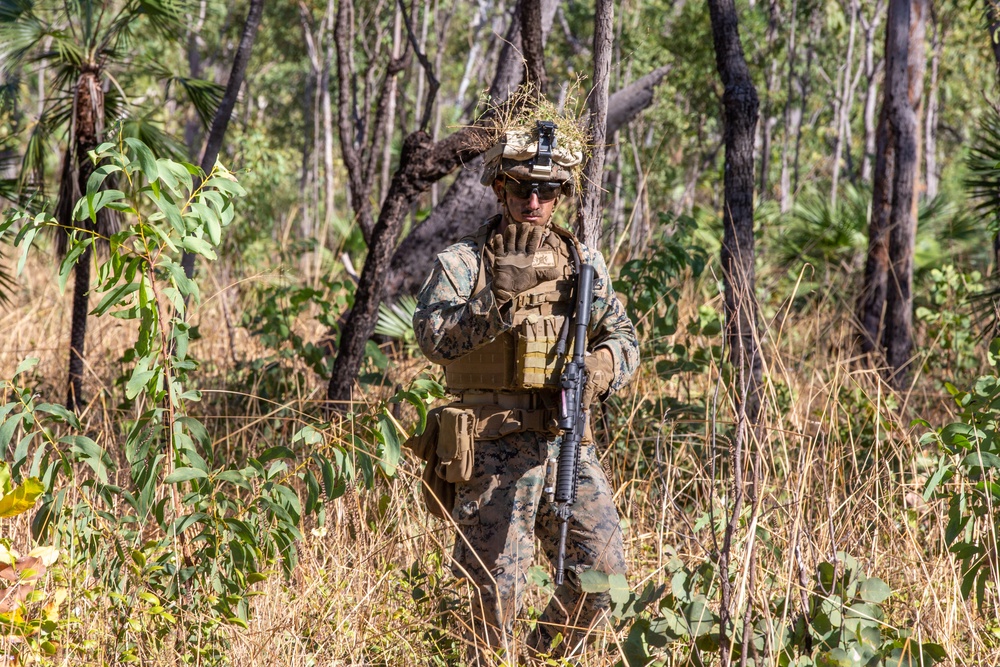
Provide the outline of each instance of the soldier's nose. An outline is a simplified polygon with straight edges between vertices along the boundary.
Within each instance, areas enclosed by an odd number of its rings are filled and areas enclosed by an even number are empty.
[[[528,202],[531,209],[539,208],[540,203],[537,192],[533,191],[530,196]]]

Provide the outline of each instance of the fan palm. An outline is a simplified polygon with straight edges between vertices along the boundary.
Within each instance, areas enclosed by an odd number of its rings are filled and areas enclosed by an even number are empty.
[[[149,115],[130,115],[121,82],[141,67],[134,55],[140,46],[139,36],[146,40],[155,35],[171,41],[183,34],[184,0],[0,0],[0,68],[13,73],[28,65],[44,66],[52,75],[41,116],[34,122],[23,154],[20,181],[21,191],[28,189],[44,190],[44,163],[53,138],[64,131],[55,214],[64,234],[60,235],[60,248],[65,250],[67,234],[85,233],[87,246],[76,261],[73,302],[67,406],[72,410],[81,403],[84,353],[90,279],[94,238],[108,236],[116,226],[112,211],[102,208],[95,222],[73,220],[73,209],[96,167],[87,154],[104,139],[106,129],[119,122],[122,134],[138,136],[159,154],[177,154],[179,145],[150,122]],[[212,115],[208,109],[218,98],[218,90],[172,76],[182,84],[203,118]],[[146,71],[155,75],[163,69],[147,66]],[[114,187],[110,178],[104,187]]]

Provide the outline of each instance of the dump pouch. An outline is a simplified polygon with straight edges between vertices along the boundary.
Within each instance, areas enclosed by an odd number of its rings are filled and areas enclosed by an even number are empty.
[[[444,407],[442,406],[428,411],[426,419],[426,425],[422,433],[411,436],[403,443],[403,446],[413,451],[416,456],[421,460],[427,462],[431,461],[432,457],[436,456],[436,451],[439,428],[439,422],[440,414]]]
[[[440,415],[440,430],[437,445],[437,454],[440,460],[436,469],[439,476],[451,483],[464,483],[471,479],[473,471],[475,434],[476,430],[476,414],[473,409],[459,404],[451,404],[443,409]]]

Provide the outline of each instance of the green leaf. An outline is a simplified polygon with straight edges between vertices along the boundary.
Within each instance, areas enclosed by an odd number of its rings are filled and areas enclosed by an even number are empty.
[[[611,586],[609,575],[605,573],[594,570],[588,570],[579,574],[579,580],[582,591],[588,593],[602,593],[610,590]]]
[[[151,379],[158,371],[159,367],[148,368],[152,359],[148,357],[144,357],[138,360],[131,376],[126,386],[126,397],[130,400],[134,400]]]
[[[685,616],[688,621],[691,637],[699,637],[709,633],[715,621],[714,615],[702,596],[696,596],[685,610]]]
[[[173,484],[188,481],[195,479],[203,479],[208,477],[207,473],[199,469],[191,467],[183,467],[175,470],[164,479],[164,484]]]
[[[860,594],[861,598],[867,602],[877,604],[881,603],[889,597],[891,593],[890,587],[877,577],[869,578],[862,584]]]
[[[182,240],[181,244],[184,249],[190,252],[203,256],[210,260],[216,260],[217,256],[209,243],[203,239],[192,236],[185,236]]]
[[[387,476],[392,477],[395,473],[400,458],[401,450],[401,442],[399,438],[398,431],[394,423],[387,414],[383,413],[378,415],[378,427],[382,437],[383,445],[379,464]]]
[[[139,290],[140,286],[139,282],[132,282],[119,285],[104,296],[98,305],[90,314],[98,316],[104,315],[112,307],[120,304],[125,305],[123,302],[126,296]]]
[[[625,604],[630,599],[630,590],[625,575],[618,573],[609,575],[609,583],[611,600],[617,604]]]
[[[39,358],[35,357],[28,357],[19,363],[14,373],[13,377],[16,377],[22,373],[36,366],[39,362]]]
[[[125,137],[124,142],[134,150],[141,169],[150,184],[159,179],[159,171],[157,167],[157,163],[152,153],[144,143],[138,139],[133,137]]]
[[[44,491],[42,483],[36,478],[28,478],[19,486],[15,488],[9,493],[0,498],[0,518],[9,518],[26,512],[34,507],[35,501]]]
[[[294,459],[295,457],[294,452],[286,446],[274,446],[266,450],[258,457],[258,461],[263,465],[272,460],[285,458]]]

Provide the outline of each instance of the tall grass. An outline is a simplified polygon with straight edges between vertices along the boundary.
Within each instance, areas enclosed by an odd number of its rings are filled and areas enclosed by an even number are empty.
[[[953,665],[1000,665],[1000,614],[995,591],[981,610],[962,599],[959,568],[944,544],[947,507],[921,494],[939,452],[917,442],[927,427],[909,425],[915,416],[941,426],[954,414],[938,380],[918,376],[909,392],[898,396],[851,353],[851,318],[846,299],[828,299],[798,313],[781,301],[762,331],[767,392],[761,438],[760,512],[755,526],[741,526],[733,552],[736,619],[747,604],[773,626],[792,624],[814,582],[817,564],[848,553],[892,588],[885,624],[912,630],[916,639],[943,644]],[[275,574],[257,586],[249,628],[221,624],[209,640],[233,665],[455,665],[474,594],[467,582],[452,577],[448,565],[453,529],[424,512],[417,487],[421,463],[406,459],[394,481],[379,480],[372,490],[351,488],[329,508],[323,527],[308,518],[298,563],[290,578]],[[693,568],[714,559],[712,533],[731,494],[725,451],[732,411],[719,366],[713,361],[700,371],[663,378],[655,372],[657,358],[645,358],[637,380],[608,405],[599,432],[605,444],[604,457],[624,525],[630,588],[640,590],[647,582],[670,583],[667,565],[673,557]],[[264,354],[257,342],[234,324],[250,301],[246,283],[222,284],[214,266],[206,269],[205,301],[192,316],[202,335],[190,350],[205,361],[197,383],[205,392],[199,415],[211,429],[217,451],[235,459],[289,441],[297,415],[315,414],[326,381],[311,375],[288,396],[259,398],[246,363]],[[44,256],[33,255],[10,305],[0,313],[0,376],[7,377],[25,355],[41,357],[32,380],[45,399],[62,397],[70,296],[57,294]],[[68,587],[66,638],[54,664],[114,664],[117,660],[100,590],[85,567],[73,567],[68,553],[39,586],[45,592]],[[94,439],[113,450],[118,358],[132,332],[118,320],[106,319],[90,329],[87,383],[93,401],[82,417]],[[580,665],[611,665],[622,659],[629,624],[609,629]],[[147,665],[208,664],[180,642],[167,642],[139,656]],[[22,552],[32,548],[27,517],[0,521],[1,536]],[[549,565],[539,561],[527,599],[526,621],[543,608]],[[437,372],[421,360],[398,358],[391,368],[392,383],[404,386],[420,373]],[[682,642],[663,649],[664,664],[687,664],[697,650]],[[681,305],[683,323],[703,306],[700,288],[688,284]],[[681,328],[671,340],[693,350],[719,344],[719,340],[691,334]],[[296,325],[305,337],[316,341],[326,333],[304,316]],[[754,540],[759,548],[752,578],[744,568]],[[179,624],[198,622],[199,609],[187,609]],[[410,429],[415,416],[402,412],[399,420]],[[717,660],[714,654],[700,653],[705,665]]]

